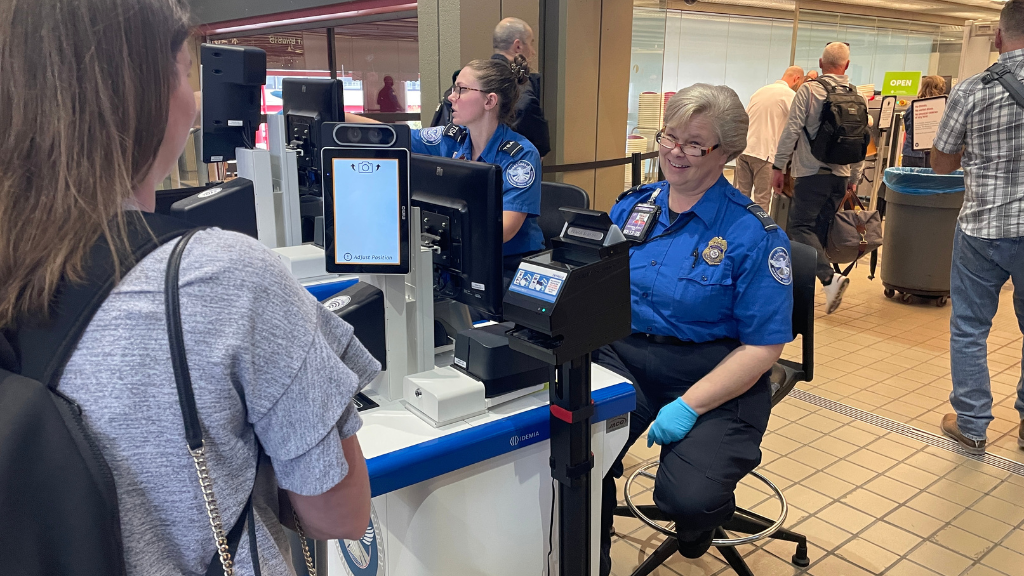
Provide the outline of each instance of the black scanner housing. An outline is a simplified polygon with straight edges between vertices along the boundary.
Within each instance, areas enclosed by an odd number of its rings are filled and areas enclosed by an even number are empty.
[[[456,339],[454,368],[484,383],[486,398],[493,398],[525,388],[548,382],[550,377],[550,366],[542,361],[511,348],[507,332],[515,326],[511,323],[502,323],[464,330],[458,333]]]
[[[387,367],[387,350],[385,328],[385,317],[384,296],[381,290],[369,284],[363,282],[359,282],[324,300],[324,305],[336,315],[354,327],[354,335],[359,341],[381,365],[384,371]],[[351,300],[339,308],[333,309],[332,301],[337,297],[348,296]]]
[[[628,242],[619,242],[606,247],[601,244],[612,223],[606,213],[580,209],[561,208],[568,225],[560,238],[552,239],[553,249],[524,259],[523,262],[568,274],[553,304],[509,290],[504,297],[504,319],[517,325],[508,338],[512,348],[551,364],[558,365],[589,353],[602,346],[628,336],[631,332],[631,317]],[[601,238],[594,235],[603,230]]]

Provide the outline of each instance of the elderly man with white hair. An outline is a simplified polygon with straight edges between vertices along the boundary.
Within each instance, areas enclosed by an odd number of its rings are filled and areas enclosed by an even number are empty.
[[[779,138],[788,118],[790,107],[796,91],[804,83],[804,70],[798,66],[791,66],[785,70],[780,80],[759,89],[752,95],[746,110],[750,121],[747,139],[747,147],[736,161],[736,187],[745,195],[757,202],[767,212],[772,195],[771,184],[772,167]]]
[[[822,75],[813,81],[806,82],[797,90],[791,105],[788,120],[779,140],[773,167],[772,185],[777,193],[783,191],[783,172],[792,160],[792,174],[795,180],[787,232],[792,240],[812,246],[818,253],[816,274],[824,287],[826,298],[826,312],[830,314],[838,308],[849,282],[848,278],[833,271],[823,249],[832,220],[848,189],[855,190],[861,176],[863,160],[847,164],[831,164],[818,159],[812,151],[812,142],[816,140],[822,124],[823,106],[830,93],[837,94],[856,93],[856,89],[849,81],[846,71],[850,63],[850,48],[843,42],[834,42],[827,45],[819,61]]]

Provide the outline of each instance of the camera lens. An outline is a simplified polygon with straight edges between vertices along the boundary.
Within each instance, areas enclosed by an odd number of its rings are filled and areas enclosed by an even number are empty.
[[[380,142],[382,138],[382,134],[381,130],[377,129],[371,129],[368,133],[369,140],[375,144]]]
[[[362,137],[362,131],[358,128],[353,127],[348,129],[347,132],[348,141],[352,143],[359,142]]]

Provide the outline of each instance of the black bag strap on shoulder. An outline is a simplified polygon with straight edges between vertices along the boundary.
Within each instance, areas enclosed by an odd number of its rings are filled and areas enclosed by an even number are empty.
[[[58,289],[49,323],[23,326],[13,334],[11,345],[20,353],[18,371],[21,375],[38,380],[55,390],[65,367],[85,330],[115,285],[114,262],[109,245],[101,239],[92,246],[87,256],[85,282],[75,284],[65,283]],[[191,224],[171,217],[133,211],[126,213],[128,237],[132,250],[131,256],[125,254],[118,258],[122,277],[138,262],[162,244],[194,228]]]
[[[167,329],[171,360],[184,426],[187,446],[200,473],[200,484],[210,518],[220,518],[220,513],[206,465],[204,440],[195,399],[186,353],[180,311],[179,274],[181,261],[187,244],[199,229],[195,229],[185,234],[174,247],[168,261],[165,278],[165,305]],[[227,550],[215,552],[205,576],[221,576],[226,574],[225,566],[229,566],[237,551],[245,526],[248,526],[250,552],[254,571],[258,576],[260,572],[251,493],[245,506],[230,530],[225,535],[220,524],[213,526],[214,539],[219,542],[222,538],[227,541]]]
[[[995,81],[999,83],[1009,94],[1018,106],[1024,107],[1024,86],[1008,66],[1000,62],[996,62],[986,69],[981,78],[981,82],[985,85],[988,85]]]
[[[126,573],[117,492],[111,470],[84,422],[81,408],[58,390],[61,377],[84,332],[116,284],[114,260],[109,243],[100,236],[87,251],[81,282],[60,281],[46,319],[23,318],[0,333],[0,456],[0,505],[6,521],[0,523],[0,565],[6,574],[101,574],[122,575]],[[132,211],[125,214],[129,250],[122,248],[118,251],[119,272],[122,277],[157,247],[191,228],[190,224],[167,217]]]

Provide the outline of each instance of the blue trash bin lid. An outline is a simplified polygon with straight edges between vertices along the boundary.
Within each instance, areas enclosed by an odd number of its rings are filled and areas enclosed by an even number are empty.
[[[959,170],[947,175],[937,174],[930,168],[892,167],[886,169],[883,176],[883,181],[888,188],[902,194],[923,195],[956,193],[965,191],[963,170]]]

